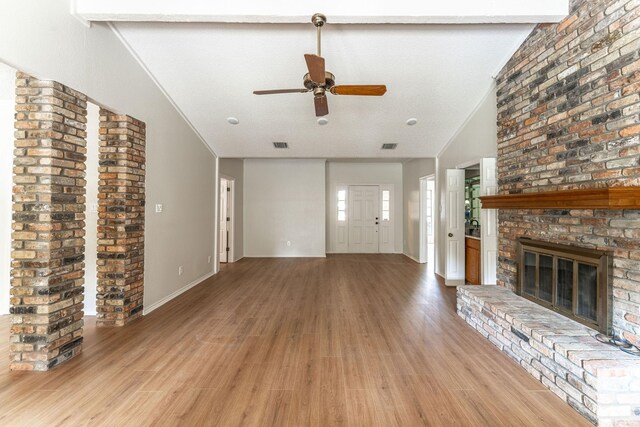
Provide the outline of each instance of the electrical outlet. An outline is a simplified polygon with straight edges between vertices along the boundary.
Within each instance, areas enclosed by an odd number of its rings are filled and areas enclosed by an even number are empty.
[[[183,266],[179,266],[178,270],[178,274],[180,277],[183,273]]]
[[[163,204],[156,204],[155,207],[155,212],[158,213],[162,213],[163,211]]]
[[[289,248],[291,245],[291,241],[288,240],[286,243]]]
[[[90,204],[88,209],[89,213],[97,213],[98,211],[98,204],[96,203],[92,203]]]
[[[208,263],[210,264],[212,260],[212,257],[210,256],[208,256]]]

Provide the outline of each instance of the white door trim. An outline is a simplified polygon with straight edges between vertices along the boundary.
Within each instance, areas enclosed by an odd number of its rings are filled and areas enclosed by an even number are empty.
[[[227,263],[231,263],[235,262],[234,249],[234,233],[235,223],[234,219],[235,207],[235,179],[231,177],[220,174],[219,183],[224,178],[227,182],[228,188],[230,189],[227,194],[227,210],[230,219],[227,224],[228,231],[227,246],[230,250],[227,254]],[[219,218],[222,219],[224,214],[223,212],[219,212]],[[220,208],[221,210],[221,206],[219,203]]]
[[[428,253],[428,243],[426,223],[426,217],[427,215],[425,195],[427,190],[427,182],[433,180],[435,185],[435,174],[430,175],[419,178],[419,258],[418,263],[427,263]],[[432,221],[435,221],[435,188],[432,197],[432,211],[431,213]]]
[[[497,285],[498,240],[497,229],[498,223],[497,219],[498,209],[480,209],[481,237],[481,283],[484,285]],[[485,158],[480,161],[480,196],[497,194],[498,185],[497,176],[497,162],[496,158]]]

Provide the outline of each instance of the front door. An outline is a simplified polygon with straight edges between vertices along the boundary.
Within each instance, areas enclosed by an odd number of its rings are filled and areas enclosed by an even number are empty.
[[[349,252],[354,253],[379,253],[379,240],[378,236],[379,226],[379,186],[349,186],[349,217],[348,221],[349,239],[348,237]]]

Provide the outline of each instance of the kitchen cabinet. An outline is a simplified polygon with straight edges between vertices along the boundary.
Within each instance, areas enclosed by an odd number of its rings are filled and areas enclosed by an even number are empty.
[[[480,239],[466,236],[465,241],[465,280],[467,284],[479,285],[481,276],[480,271]]]

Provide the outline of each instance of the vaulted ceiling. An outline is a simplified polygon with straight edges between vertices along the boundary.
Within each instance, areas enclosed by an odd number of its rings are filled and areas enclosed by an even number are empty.
[[[543,15],[541,11],[527,10],[528,15],[519,16],[514,12],[497,18],[459,15],[451,16],[456,10],[441,11],[439,17],[423,14],[404,18],[406,2],[399,1],[397,14],[385,9],[386,16],[372,14],[359,16],[335,9],[335,20],[344,24],[331,23],[333,16],[325,9],[328,20],[322,35],[322,55],[326,61],[326,69],[336,75],[336,84],[386,84],[387,92],[383,97],[329,96],[328,124],[321,126],[316,122],[312,93],[253,96],[252,91],[260,89],[301,88],[306,69],[303,54],[316,51],[316,31],[312,24],[301,21],[303,10],[295,10],[296,16],[274,12],[267,16],[245,10],[212,10],[199,2],[191,2],[183,17],[164,2],[155,8],[128,10],[125,3],[116,1],[114,10],[96,7],[106,2],[81,2],[79,15],[87,19],[108,21],[200,135],[220,157],[410,158],[436,156],[461,126],[492,87],[493,77],[529,33],[537,20],[554,20],[560,17],[556,4],[555,15]],[[273,141],[289,142],[289,150],[274,150]],[[398,143],[396,151],[381,151],[382,143]],[[412,24],[381,24],[376,22],[421,22]],[[408,127],[405,122],[415,117],[418,124]],[[232,125],[226,121],[235,116],[240,124]],[[452,21],[468,22],[455,25]]]

